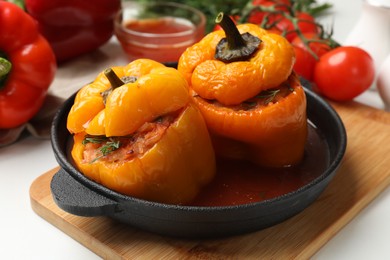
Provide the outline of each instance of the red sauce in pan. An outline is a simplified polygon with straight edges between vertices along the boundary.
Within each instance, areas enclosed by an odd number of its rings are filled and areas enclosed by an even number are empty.
[[[298,166],[275,169],[262,168],[250,163],[246,162],[235,161],[219,159],[217,166],[217,175],[213,182],[203,190],[191,205],[196,206],[224,206],[244,204],[262,201],[276,197],[296,190],[320,176],[329,165],[329,157],[327,144],[321,134],[313,125],[309,124],[308,139],[305,149],[305,155],[303,161]]]
[[[227,206],[245,204],[267,200],[294,191],[303,186],[309,183],[322,174],[329,164],[329,158],[328,145],[318,129],[313,124],[308,124],[308,137],[306,145],[304,158],[299,165],[292,167],[273,169],[262,168],[247,162],[218,159],[217,164],[217,174],[213,182],[203,189],[190,205],[195,206]],[[68,158],[71,158],[70,151],[73,144],[72,138],[68,144]]]

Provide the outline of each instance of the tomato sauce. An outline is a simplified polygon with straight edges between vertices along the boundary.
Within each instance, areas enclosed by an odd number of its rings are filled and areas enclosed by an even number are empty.
[[[217,170],[217,175],[213,182],[204,189],[198,196],[191,205],[196,206],[227,206],[244,204],[257,202],[273,198],[296,190],[320,176],[329,165],[329,156],[327,144],[319,131],[311,124],[309,124],[308,135],[308,140],[305,149],[305,153],[303,161],[297,166],[291,167],[272,169],[263,168],[247,162],[218,159]]]
[[[178,33],[190,30],[192,30],[194,26],[191,23],[181,22],[178,19],[166,17],[168,18],[156,19],[151,19],[140,21],[136,20],[126,23],[125,27],[133,31],[145,33],[160,34],[165,34]]]
[[[124,50],[127,54],[130,60],[141,58],[149,58],[161,62],[173,62],[177,61],[186,48],[192,45],[203,37],[203,33],[197,33],[194,25],[189,21],[181,18],[165,17],[164,18],[139,20],[133,20],[125,22],[124,27],[129,31],[133,32],[118,38]]]

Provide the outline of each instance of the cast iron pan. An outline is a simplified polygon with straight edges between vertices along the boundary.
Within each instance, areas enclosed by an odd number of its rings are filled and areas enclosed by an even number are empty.
[[[62,209],[69,213],[81,216],[106,216],[138,228],[163,235],[185,238],[210,238],[234,235],[260,230],[281,222],[297,214],[313,203],[326,187],[335,174],[340,164],[346,149],[346,134],[344,126],[338,115],[327,102],[309,90],[305,89],[308,105],[308,119],[321,130],[328,144],[330,157],[330,163],[327,169],[318,177],[309,183],[294,191],[275,198],[260,202],[235,206],[207,207],[170,205],[147,201],[120,194],[90,180],[76,169],[67,155],[67,145],[71,137],[66,128],[67,115],[74,101],[74,95],[67,100],[55,116],[52,127],[51,136],[52,145],[55,156],[61,168],[54,176],[51,182],[51,190],[56,204]]]

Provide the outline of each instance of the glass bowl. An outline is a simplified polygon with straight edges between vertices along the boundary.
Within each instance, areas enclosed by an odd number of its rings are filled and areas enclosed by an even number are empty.
[[[143,4],[132,2],[124,2],[122,8],[116,16],[114,22],[115,34],[123,49],[130,61],[140,58],[149,58],[159,62],[177,62],[180,56],[186,48],[194,44],[204,37],[206,20],[205,16],[201,11],[186,5],[169,2],[158,2],[147,4]]]

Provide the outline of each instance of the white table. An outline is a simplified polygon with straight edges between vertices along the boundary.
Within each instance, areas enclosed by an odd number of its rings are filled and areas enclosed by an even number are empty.
[[[30,206],[29,195],[29,188],[34,179],[58,165],[53,155],[49,140],[41,140],[31,137],[27,137],[10,146],[0,149],[0,250],[0,259],[100,259],[95,254],[34,213]],[[389,237],[390,233],[390,191],[388,188],[332,239],[312,258],[316,259],[390,259]],[[330,15],[324,18],[324,22],[333,20],[336,40],[342,42],[359,17],[361,9],[361,0],[338,1],[333,0],[334,6]],[[56,80],[53,84],[53,91],[65,96],[77,89],[79,82],[85,83],[89,81],[88,73],[84,75],[73,74],[71,79],[67,77],[71,71],[72,64],[68,64],[60,69]],[[115,50],[115,41],[111,41],[100,52],[89,59],[73,62],[78,66],[82,66],[90,73],[94,74],[104,69],[104,62],[97,67],[90,65],[98,60],[104,60],[106,51],[112,51],[117,54]],[[370,91],[357,98],[358,101],[371,105],[377,108],[384,108],[376,92]],[[119,58],[110,63],[121,65],[125,61]],[[59,89],[66,86],[66,91]],[[67,79],[65,85],[63,80]]]

